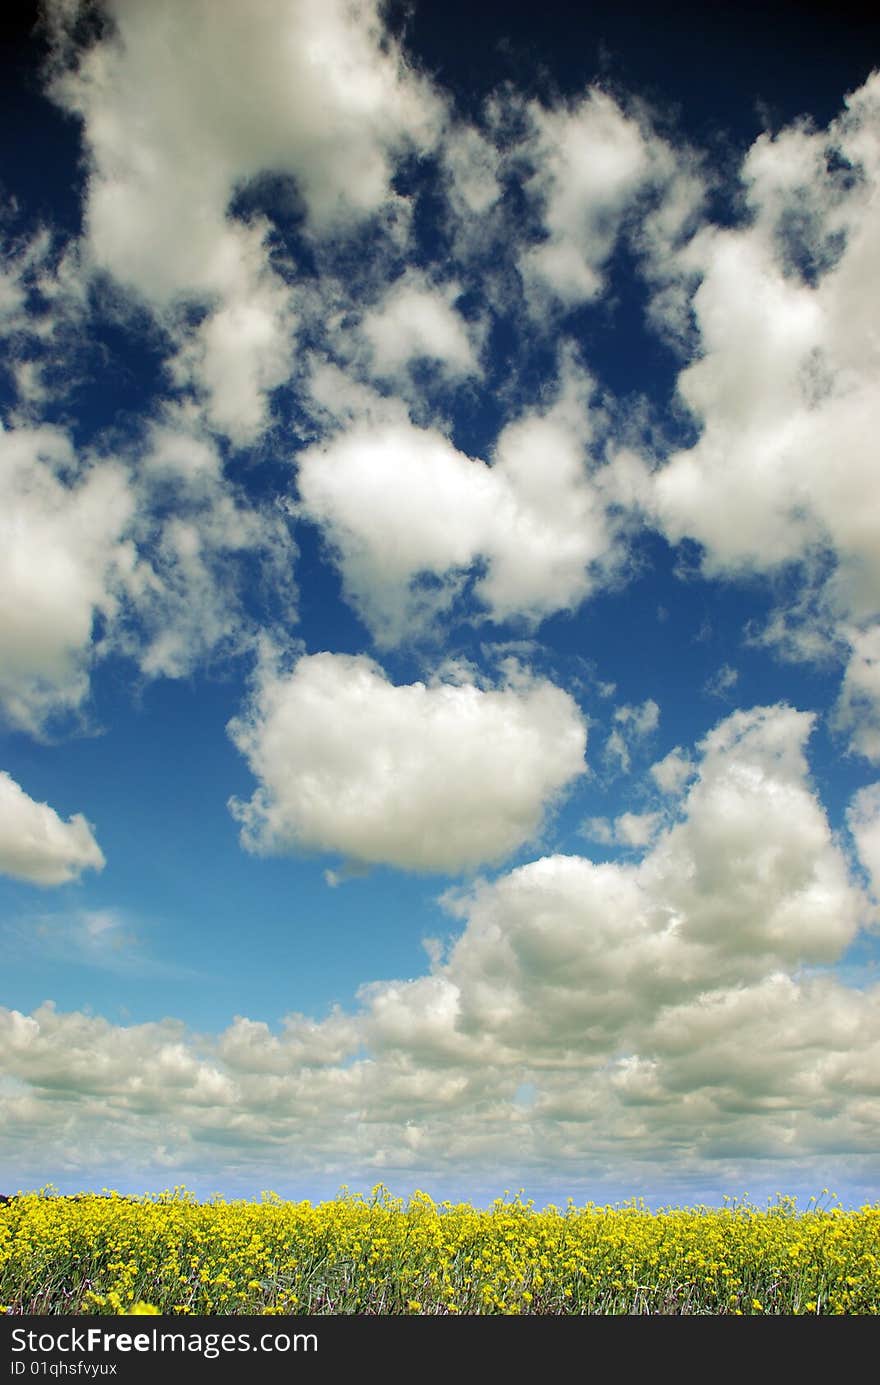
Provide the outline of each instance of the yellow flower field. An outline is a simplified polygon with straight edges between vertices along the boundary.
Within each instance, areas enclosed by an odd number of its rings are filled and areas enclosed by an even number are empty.
[[[113,1314],[141,1312],[206,1315],[229,1314],[872,1314],[880,1312],[880,1203],[854,1211],[814,1204],[802,1212],[786,1197],[763,1209],[733,1202],[721,1208],[647,1210],[642,1204],[535,1209],[530,1201],[498,1199],[489,1210],[433,1201],[421,1192],[403,1204],[380,1185],[368,1199],[343,1193],[337,1200],[316,1205],[264,1196],[261,1202],[213,1200],[202,1204],[183,1189],[132,1199],[112,1193],[66,1197],[49,1190],[18,1196],[0,1208],[0,1307],[13,1314]]]

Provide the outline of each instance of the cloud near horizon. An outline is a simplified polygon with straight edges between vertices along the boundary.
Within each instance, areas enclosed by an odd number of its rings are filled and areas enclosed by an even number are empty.
[[[763,1168],[782,1154],[808,1178],[831,1156],[857,1180],[869,1178],[877,1097],[876,1055],[880,1037],[880,985],[853,990],[824,970],[842,954],[867,916],[868,906],[810,784],[804,747],[813,719],[784,705],[734,713],[703,739],[695,780],[666,827],[638,862],[597,865],[583,857],[551,855],[446,894],[446,908],[462,927],[421,978],[367,984],[353,1013],[337,1009],[322,1021],[292,1014],[279,1032],[241,1016],[217,1038],[196,1035],[177,1022],[124,1026],[43,1006],[30,1017],[4,1009],[0,1026],[13,1084],[1,1094],[9,1125],[48,1153],[65,1145],[63,1166],[69,1179],[94,1159],[94,1140],[106,1141],[101,1167],[128,1173],[219,1167],[234,1131],[236,1177],[246,1181],[270,1157],[297,1160],[305,1174],[330,1177],[344,1167],[356,1178],[429,1176],[441,1184],[470,1174],[488,1159],[506,1169],[514,1141],[521,1175],[586,1178],[620,1185],[675,1153],[681,1174],[711,1187],[732,1168]],[[858,805],[859,821],[876,820],[874,800]]]

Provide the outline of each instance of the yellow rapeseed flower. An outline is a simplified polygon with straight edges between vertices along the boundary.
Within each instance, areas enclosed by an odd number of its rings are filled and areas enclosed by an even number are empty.
[[[482,1210],[465,1204],[435,1203],[423,1193],[405,1203],[379,1186],[368,1199],[346,1193],[327,1203],[197,1201],[183,1189],[131,1199],[114,1193],[67,1198],[49,1190],[21,1195],[0,1209],[0,1296],[13,1312],[226,1314],[235,1313],[631,1313],[880,1313],[880,1205],[851,1212],[814,1206],[799,1214],[789,1198],[763,1211],[743,1200],[720,1208],[668,1208],[653,1214],[639,1201],[616,1205],[536,1209],[520,1197]]]

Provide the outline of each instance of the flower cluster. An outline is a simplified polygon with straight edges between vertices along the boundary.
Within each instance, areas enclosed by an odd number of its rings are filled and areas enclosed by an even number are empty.
[[[18,1196],[0,1209],[0,1304],[15,1314],[113,1314],[154,1311],[177,1314],[871,1314],[880,1312],[880,1204],[853,1211],[816,1204],[802,1212],[786,1197],[762,1210],[748,1203],[650,1212],[639,1200],[625,1205],[535,1209],[530,1201],[497,1199],[490,1209],[440,1203],[419,1192],[405,1203],[379,1185],[368,1199],[346,1193],[328,1203],[286,1202],[268,1194],[259,1202],[213,1200],[202,1204],[183,1189],[133,1199],[110,1192],[67,1197],[48,1189]]]

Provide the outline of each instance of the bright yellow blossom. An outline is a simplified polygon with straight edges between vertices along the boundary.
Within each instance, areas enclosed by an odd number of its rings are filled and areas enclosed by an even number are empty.
[[[407,1204],[380,1186],[369,1199],[345,1193],[327,1204],[285,1202],[271,1194],[259,1202],[198,1201],[184,1189],[134,1199],[111,1193],[64,1198],[51,1189],[20,1195],[0,1208],[0,1299],[12,1313],[334,1314],[343,1313],[561,1314],[648,1313],[875,1314],[880,1312],[880,1205],[852,1211],[815,1204],[801,1214],[789,1198],[761,1210],[743,1200],[717,1208],[668,1208],[652,1213],[638,1199],[623,1205],[536,1209],[519,1195],[482,1210],[417,1194]]]

